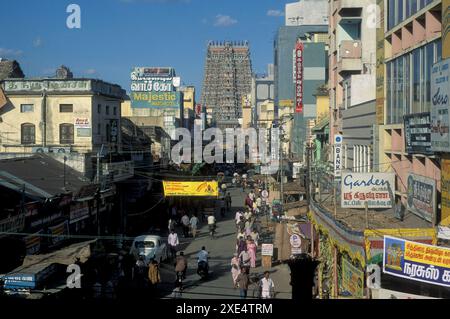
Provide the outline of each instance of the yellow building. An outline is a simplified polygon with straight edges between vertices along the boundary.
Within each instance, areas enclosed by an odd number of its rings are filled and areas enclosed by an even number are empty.
[[[98,80],[86,79],[12,79],[3,81],[3,88],[8,102],[0,110],[0,153],[27,153],[42,152],[65,153],[87,153],[96,152],[103,146],[104,151],[116,152],[120,151],[120,126],[121,104],[125,91],[119,86]]]

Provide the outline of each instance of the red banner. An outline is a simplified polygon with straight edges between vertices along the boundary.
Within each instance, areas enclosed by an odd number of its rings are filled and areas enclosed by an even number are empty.
[[[296,95],[296,113],[303,113],[303,55],[304,47],[303,43],[299,42],[296,44],[295,51],[295,58],[296,80],[295,85]]]

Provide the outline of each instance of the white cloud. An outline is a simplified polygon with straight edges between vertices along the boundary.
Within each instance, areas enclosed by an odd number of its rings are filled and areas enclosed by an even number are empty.
[[[267,12],[267,16],[277,17],[281,17],[284,16],[284,12],[283,12],[280,10],[268,10]]]
[[[235,19],[234,19],[227,15],[218,14],[216,17],[215,21],[214,26],[219,27],[228,27],[238,23],[239,22]]]
[[[33,45],[34,47],[38,47],[42,46],[43,42],[41,37],[39,36],[33,40]]]
[[[86,71],[85,69],[85,74],[92,75],[97,73],[97,70],[93,69],[87,69]]]
[[[4,48],[0,48],[0,57],[15,57],[19,56],[23,54],[23,51],[21,50],[10,49]]]

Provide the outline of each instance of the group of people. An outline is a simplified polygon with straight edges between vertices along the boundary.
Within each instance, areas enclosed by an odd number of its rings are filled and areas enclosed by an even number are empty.
[[[250,283],[250,270],[256,267],[256,256],[259,238],[259,224],[257,220],[258,213],[261,206],[260,198],[256,196],[253,190],[246,196],[245,203],[245,213],[241,211],[237,211],[235,217],[237,235],[236,250],[231,261],[231,270],[233,282],[233,286],[240,289],[240,296],[243,300],[247,297],[247,293]],[[258,283],[260,291],[260,297],[265,299],[273,297],[274,284],[269,272],[265,272],[263,277]]]

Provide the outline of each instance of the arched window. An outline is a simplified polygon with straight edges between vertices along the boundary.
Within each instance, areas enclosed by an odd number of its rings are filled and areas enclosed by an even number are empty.
[[[60,144],[74,144],[74,125],[72,124],[66,123],[62,123],[64,124],[60,124]]]
[[[21,125],[21,144],[35,144],[35,125],[30,123],[25,123]]]

